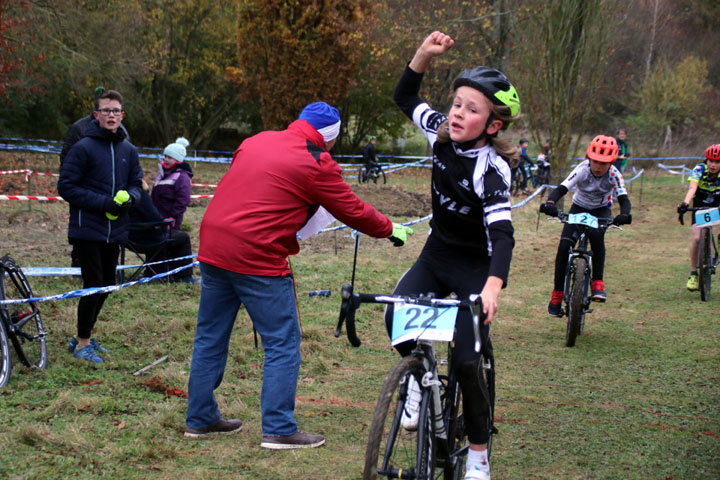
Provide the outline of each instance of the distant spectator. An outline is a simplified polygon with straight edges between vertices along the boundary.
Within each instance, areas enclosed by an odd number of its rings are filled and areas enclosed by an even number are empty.
[[[191,241],[189,235],[185,232],[169,229],[164,230],[160,229],[144,230],[131,229],[129,233],[130,240],[139,243],[158,243],[169,238],[172,240],[160,255],[159,259],[168,259],[184,257],[192,254]],[[149,186],[143,181],[143,190],[139,199],[130,211],[130,219],[132,223],[155,222],[162,222],[164,218],[154,205],[148,192]],[[176,282],[199,284],[200,280],[192,275],[192,268],[188,268],[173,275],[172,280]],[[170,265],[169,269],[173,269],[190,264],[193,259],[187,259],[174,262]],[[163,267],[164,263],[155,267],[155,271],[167,271],[168,266]]]
[[[616,135],[616,141],[618,146],[619,152],[618,157],[614,164],[615,167],[623,174],[627,165],[630,154],[626,141],[626,130],[623,128],[618,128]]]
[[[151,196],[155,206],[165,219],[173,219],[172,229],[181,230],[184,214],[190,201],[192,170],[191,166],[184,162],[187,153],[186,149],[189,144],[188,140],[183,137],[178,137],[175,142],[168,145],[164,151],[164,158],[158,166],[159,171],[155,178]]]

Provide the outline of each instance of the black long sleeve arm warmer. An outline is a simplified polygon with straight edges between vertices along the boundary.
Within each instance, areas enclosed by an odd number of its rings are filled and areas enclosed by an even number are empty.
[[[515,243],[514,238],[514,229],[510,221],[498,221],[489,225],[489,232],[492,245],[492,254],[490,262],[489,276],[495,276],[503,280],[503,289],[507,283],[512,255],[512,251]]]
[[[630,214],[631,208],[631,203],[627,194],[623,194],[625,195],[619,195],[617,198],[618,202],[619,202],[621,214],[626,214],[626,215]]]
[[[407,65],[395,89],[393,98],[397,105],[408,117],[412,119],[412,115],[415,107],[424,101],[419,96],[419,91],[424,74],[418,73],[414,71]]]
[[[560,185],[552,191],[548,197],[548,202],[552,202],[555,203],[567,193],[568,191],[567,187],[563,186],[564,185]]]

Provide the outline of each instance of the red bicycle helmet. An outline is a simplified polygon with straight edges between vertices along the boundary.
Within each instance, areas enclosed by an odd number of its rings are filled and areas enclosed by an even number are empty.
[[[588,158],[599,162],[608,163],[614,162],[617,158],[619,150],[615,138],[610,136],[597,135],[590,143],[587,149],[587,156]]]
[[[708,147],[705,152],[705,158],[709,160],[720,161],[720,144],[715,144]]]

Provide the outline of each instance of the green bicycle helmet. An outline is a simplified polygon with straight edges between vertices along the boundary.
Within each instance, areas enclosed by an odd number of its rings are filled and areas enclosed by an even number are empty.
[[[497,70],[482,66],[480,66],[463,71],[455,80],[453,86],[453,91],[462,86],[468,86],[480,91],[496,105],[509,107],[511,116],[515,116],[519,113],[520,107],[520,101],[516,90],[504,74]],[[513,123],[512,122],[503,126],[503,130],[507,128]]]

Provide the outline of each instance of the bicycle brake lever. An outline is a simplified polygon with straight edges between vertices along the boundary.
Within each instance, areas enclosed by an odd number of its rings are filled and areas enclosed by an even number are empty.
[[[355,311],[358,307],[360,303],[355,300],[352,287],[350,284],[343,284],[341,291],[342,302],[337,327],[334,335],[337,339],[341,334],[343,321],[347,322],[346,328],[349,342],[355,347],[359,347],[362,343],[360,339],[357,337],[355,325]]]

